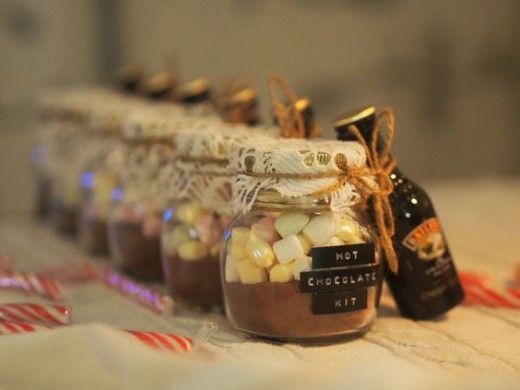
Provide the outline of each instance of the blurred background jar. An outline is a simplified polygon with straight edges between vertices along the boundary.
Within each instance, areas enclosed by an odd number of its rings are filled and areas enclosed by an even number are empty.
[[[143,100],[136,95],[128,92],[129,88],[136,88],[135,84],[138,83],[139,69],[125,68],[121,71],[120,89],[107,90],[97,100],[90,113],[88,127],[88,135],[85,140],[83,153],[89,155],[84,158],[80,178],[80,193],[81,199],[77,230],[80,243],[87,252],[97,255],[108,255],[109,251],[108,243],[107,222],[112,199],[112,192],[120,185],[117,173],[124,165],[117,161],[120,151],[116,150],[120,142],[122,122],[131,110],[136,109],[143,104]],[[116,156],[110,159],[109,155],[115,150]]]
[[[377,298],[381,283],[381,267],[378,246],[370,220],[365,212],[366,203],[352,183],[342,178],[345,169],[364,167],[366,154],[358,143],[341,144],[337,142],[293,140],[280,139],[275,142],[259,144],[247,143],[237,150],[233,159],[238,176],[233,183],[233,195],[232,204],[237,215],[224,235],[225,247],[221,259],[221,268],[226,314],[233,327],[248,334],[279,340],[301,341],[321,341],[366,332],[376,316]]]
[[[222,307],[222,294],[220,280],[219,262],[222,235],[231,219],[231,212],[228,205],[230,197],[230,180],[233,173],[230,169],[229,158],[231,150],[246,139],[268,139],[269,130],[263,128],[229,124],[224,122],[217,122],[212,125],[179,131],[176,136],[177,149],[176,173],[172,178],[174,191],[177,197],[165,212],[162,233],[162,260],[165,280],[171,293],[189,305],[203,308]]]

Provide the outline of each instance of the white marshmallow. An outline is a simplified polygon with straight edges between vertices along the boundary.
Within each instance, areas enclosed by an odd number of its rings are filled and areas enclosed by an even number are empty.
[[[273,244],[273,249],[277,259],[280,263],[284,264],[290,262],[299,256],[304,255],[304,249],[302,245],[296,235],[289,235]]]
[[[303,230],[304,236],[314,245],[323,245],[327,243],[335,234],[336,230],[336,223],[332,214],[328,213],[324,213],[313,218],[311,220]]]
[[[283,214],[275,220],[274,225],[276,230],[280,235],[282,237],[286,237],[286,236],[299,233],[307,224],[309,220],[309,216],[305,214],[296,212],[292,212]]]

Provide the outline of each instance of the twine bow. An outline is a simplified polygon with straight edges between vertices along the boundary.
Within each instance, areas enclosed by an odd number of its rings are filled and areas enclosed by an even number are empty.
[[[274,115],[281,130],[281,136],[285,138],[306,138],[305,122],[301,112],[297,108],[295,103],[296,103],[298,99],[296,95],[284,80],[279,75],[271,75],[268,80],[268,91],[273,109]],[[318,126],[314,126],[309,138],[313,138],[319,136],[320,131]],[[285,96],[285,103],[279,98],[276,89],[279,87]]]
[[[390,204],[389,197],[393,190],[393,184],[390,178],[390,174],[396,164],[395,160],[391,157],[390,152],[393,140],[394,130],[394,117],[391,109],[384,109],[377,116],[373,130],[370,145],[368,145],[358,129],[355,125],[351,125],[347,128],[356,138],[358,142],[362,145],[366,153],[369,167],[366,174],[373,176],[376,186],[370,185],[361,175],[357,174],[352,170],[349,175],[351,179],[362,193],[367,194],[373,197],[373,209],[377,226],[379,231],[380,242],[386,255],[386,260],[392,272],[397,274],[398,270],[398,260],[393,245],[392,238],[395,232],[395,224],[392,209]],[[381,133],[384,128],[386,128],[386,137],[380,141]]]

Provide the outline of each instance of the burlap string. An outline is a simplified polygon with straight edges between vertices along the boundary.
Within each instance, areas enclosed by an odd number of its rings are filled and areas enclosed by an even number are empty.
[[[281,136],[285,138],[305,138],[305,124],[300,112],[296,109],[295,104],[297,97],[285,81],[279,75],[271,75],[268,80],[268,90],[275,117],[281,130]],[[278,98],[277,89],[279,87],[284,94],[287,101],[286,104]]]

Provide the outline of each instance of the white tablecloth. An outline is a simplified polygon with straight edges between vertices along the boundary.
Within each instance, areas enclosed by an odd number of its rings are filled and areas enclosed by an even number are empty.
[[[158,316],[99,284],[87,284],[67,289],[66,299],[72,306],[75,325],[36,334],[0,336],[0,388],[195,388],[275,388],[291,386],[314,387],[320,384],[331,388],[353,386],[432,388],[442,385],[459,386],[463,384],[509,388],[520,384],[520,311],[479,307],[457,307],[441,320],[415,322],[399,317],[390,298],[384,297],[377,321],[364,337],[338,344],[323,346],[276,345],[246,338],[230,329],[222,315],[197,313],[178,308],[175,316]],[[514,267],[520,260],[520,181],[511,179],[485,179],[474,181],[446,181],[427,185],[447,234],[458,268],[487,272],[502,286],[511,281]],[[25,216],[1,216],[0,221],[0,253],[15,257],[17,269],[28,271],[36,271],[52,265],[83,260],[87,258],[73,242],[58,236],[46,226]],[[194,337],[197,349],[187,356],[152,350],[118,329],[132,329],[166,331]],[[26,301],[28,297],[15,292],[0,291],[0,302]]]

